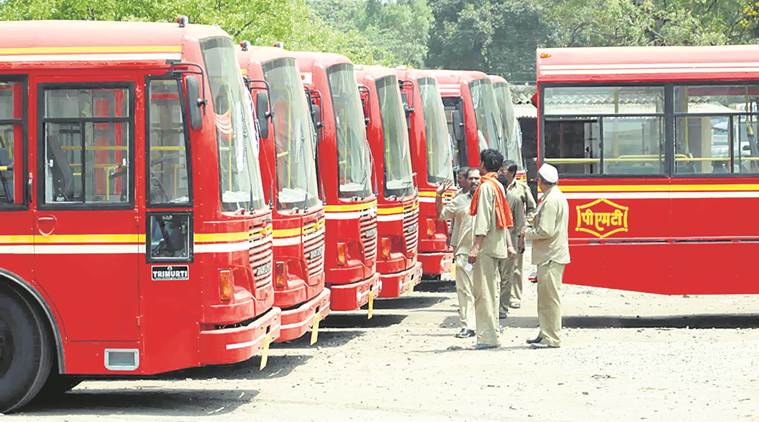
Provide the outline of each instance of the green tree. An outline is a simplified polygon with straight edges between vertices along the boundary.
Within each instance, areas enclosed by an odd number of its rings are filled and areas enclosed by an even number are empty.
[[[65,20],[102,20],[173,21],[177,15],[187,15],[193,23],[218,25],[237,40],[248,40],[257,45],[268,45],[281,40],[288,49],[342,52],[355,60],[372,63],[382,58],[382,50],[375,47],[358,31],[338,31],[313,14],[305,0],[251,0],[244,2],[231,0],[19,0],[0,1],[0,20],[56,19]]]
[[[423,66],[426,55],[430,29],[433,18],[431,10],[426,0],[313,0],[311,4],[317,14],[331,25],[343,31],[360,33],[370,42],[369,48],[374,49],[379,62],[389,65],[405,64],[419,67]]]

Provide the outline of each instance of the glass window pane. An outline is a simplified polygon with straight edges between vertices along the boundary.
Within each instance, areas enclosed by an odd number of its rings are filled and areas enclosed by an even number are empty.
[[[11,204],[22,204],[24,201],[22,197],[23,187],[22,180],[22,162],[23,158],[22,149],[22,129],[20,125],[0,125],[0,207]]]
[[[53,118],[128,117],[129,103],[129,91],[125,89],[48,89],[45,93],[45,118]]]
[[[19,82],[0,82],[0,120],[12,120],[21,119],[23,115],[23,96],[23,85]]]
[[[715,116],[711,117],[681,117],[675,119],[675,174],[717,174],[730,172],[730,152],[729,148],[730,130],[730,116]]]
[[[684,113],[699,113],[722,114],[744,112],[757,112],[757,104],[759,100],[759,85],[724,85],[720,86],[678,86],[674,88],[675,101],[674,102],[675,112]]]
[[[545,161],[556,166],[560,174],[591,175],[601,173],[601,160],[600,127],[598,118],[579,118],[572,120],[549,120],[545,122],[544,130],[545,148]]]
[[[414,188],[414,184],[412,175],[408,136],[405,114],[403,107],[397,80],[395,76],[387,76],[376,81],[377,93],[383,130],[385,195],[401,197],[412,194]]]
[[[155,80],[150,82],[150,170],[150,179],[148,185],[150,202],[162,204],[171,203],[189,203],[188,176],[185,133],[177,80]]]
[[[664,87],[635,86],[623,87],[614,87],[594,86],[592,87],[553,87],[544,89],[543,108],[543,115],[588,115],[611,114],[633,114],[638,115],[664,113]]]
[[[664,174],[664,156],[663,152],[664,138],[664,119],[660,117],[604,117],[603,122],[603,138],[604,174]]]
[[[191,223],[190,214],[159,213],[161,214],[150,214],[149,221],[149,241],[150,259],[157,260],[175,261],[179,258],[185,260],[190,258],[190,245]]]
[[[86,182],[85,199],[87,203],[125,203],[129,201],[129,167],[127,162],[129,138],[128,127],[127,123],[85,123],[85,178]]]
[[[45,203],[78,202],[83,201],[82,178],[82,138],[81,127],[79,123],[46,123],[45,128],[45,160]]]
[[[733,118],[734,148],[733,156],[734,158],[734,171],[737,173],[759,173],[759,142],[757,138],[759,131],[759,117],[755,114],[748,116],[737,116]]]

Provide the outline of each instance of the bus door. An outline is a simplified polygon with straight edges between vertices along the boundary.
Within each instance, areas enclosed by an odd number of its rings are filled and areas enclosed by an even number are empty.
[[[12,271],[22,278],[31,277],[25,272],[32,267],[32,218],[27,209],[26,165],[27,149],[26,107],[27,103],[26,84],[25,79],[0,76],[0,245],[0,255],[10,258],[2,264],[6,270]]]
[[[59,314],[66,316],[62,323],[67,341],[125,341],[138,339],[138,269],[144,260],[144,228],[135,205],[134,141],[135,137],[134,83],[41,83],[37,83],[37,206],[34,225],[35,276],[55,303]],[[82,306],[82,297],[90,299]]]

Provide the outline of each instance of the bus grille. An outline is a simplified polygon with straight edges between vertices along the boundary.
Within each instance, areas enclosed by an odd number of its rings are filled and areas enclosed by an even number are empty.
[[[373,207],[362,212],[360,219],[360,236],[363,249],[364,259],[367,260],[371,260],[376,259],[377,245],[377,226],[376,211]]]
[[[263,223],[249,227],[249,263],[254,276],[256,290],[268,285],[272,283],[272,263],[273,259],[272,250],[272,226]]]
[[[324,271],[324,254],[325,232],[325,221],[322,215],[316,222],[304,227],[303,232],[303,249],[308,269],[308,275],[309,279],[316,277]]]
[[[418,217],[419,213],[418,208],[418,202],[416,200],[411,204],[404,206],[403,225],[405,244],[407,253],[411,253],[416,252],[418,240]]]

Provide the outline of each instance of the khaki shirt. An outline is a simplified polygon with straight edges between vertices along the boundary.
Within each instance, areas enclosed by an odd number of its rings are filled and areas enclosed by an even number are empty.
[[[461,191],[441,209],[440,220],[452,220],[452,226],[451,239],[450,243],[454,249],[455,255],[468,255],[472,244],[472,222],[474,217],[469,214],[472,195],[468,193]]]
[[[552,261],[561,264],[570,264],[570,258],[568,240],[568,217],[569,209],[567,199],[558,186],[554,186],[544,194],[537,209],[533,227],[526,232],[526,239],[532,240],[532,264],[539,265]]]
[[[509,230],[511,235],[513,245],[517,247],[520,234],[524,226],[534,218],[536,207],[536,203],[528,185],[523,182],[514,179],[506,190],[507,197],[512,214],[514,226]]]
[[[508,239],[509,233],[507,229],[503,228],[497,228],[495,209],[496,194],[492,184],[483,182],[480,188],[477,212],[474,217],[473,228],[473,236],[485,236],[480,247],[480,252],[486,255],[496,258],[508,258]],[[498,188],[503,189],[499,182]]]

